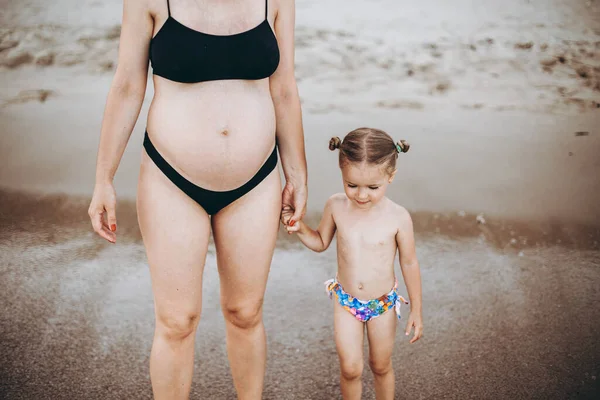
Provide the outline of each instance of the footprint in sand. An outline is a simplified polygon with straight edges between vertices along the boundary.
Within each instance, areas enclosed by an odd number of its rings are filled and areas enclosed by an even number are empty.
[[[406,108],[415,110],[419,110],[424,109],[425,106],[420,102],[404,100],[388,100],[384,101],[380,101],[375,104],[379,108],[395,109]]]
[[[347,113],[351,111],[346,107],[340,105],[334,104],[316,104],[311,107],[308,107],[308,111],[311,113],[316,114],[326,114],[332,112],[339,111],[337,112]]]
[[[66,67],[84,64],[92,64],[95,70],[102,71],[112,70],[112,64],[116,59],[117,44],[121,31],[121,25],[115,25],[107,29],[88,28],[84,32],[65,26],[52,26],[22,27],[16,30],[9,30],[0,32],[0,67],[15,69],[28,65],[34,64],[39,67],[57,66]]]
[[[56,54],[52,51],[48,50],[45,50],[36,55],[36,58],[35,63],[39,66],[49,66],[53,64],[55,59]]]
[[[11,69],[15,68],[32,63],[34,61],[34,57],[29,51],[23,50],[21,51],[17,51],[10,55],[6,57],[2,57],[0,60],[0,65]]]
[[[579,111],[583,112],[589,110],[600,109],[600,102],[595,101],[581,98],[571,97],[573,98],[567,98],[563,99],[563,103],[567,105],[572,105],[578,107]]]
[[[15,97],[7,101],[2,105],[4,106],[27,103],[27,102],[36,101],[43,103],[50,97],[56,94],[54,91],[45,89],[39,89],[37,90],[30,90],[22,91]]]
[[[5,40],[0,43],[0,53],[18,46],[19,45],[19,41],[15,40]]]
[[[550,58],[542,59],[540,62],[541,65],[546,68],[550,68],[554,66],[558,63],[558,59],[557,57],[554,57]]]
[[[534,45],[533,42],[530,41],[528,42],[515,43],[514,47],[517,49],[524,50],[528,50],[532,49],[533,45]]]
[[[429,94],[432,95],[436,93],[441,94],[445,93],[450,89],[452,85],[450,81],[446,80],[445,81],[441,81],[431,88],[430,89]]]
[[[480,103],[476,103],[474,104],[465,104],[461,105],[461,108],[469,110],[476,110],[484,108],[484,104]]]
[[[116,25],[111,28],[108,31],[105,35],[104,38],[108,40],[116,40],[120,38],[121,29],[121,25]]]

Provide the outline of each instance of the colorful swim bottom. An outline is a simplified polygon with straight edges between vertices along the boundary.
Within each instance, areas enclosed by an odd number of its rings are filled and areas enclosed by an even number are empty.
[[[398,318],[401,319],[400,308],[402,303],[409,304],[397,291],[398,284],[397,279],[394,286],[390,292],[379,297],[379,298],[366,301],[355,298],[344,290],[341,284],[335,279],[331,279],[325,282],[326,291],[331,299],[334,293],[340,305],[362,322],[366,322],[383,314],[390,309],[394,308]]]

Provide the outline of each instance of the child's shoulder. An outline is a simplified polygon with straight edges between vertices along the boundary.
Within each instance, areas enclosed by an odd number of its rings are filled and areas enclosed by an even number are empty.
[[[343,193],[336,193],[329,197],[326,203],[325,208],[331,210],[332,212],[337,209],[338,209],[343,205],[347,203],[347,196]]]
[[[410,214],[408,210],[404,207],[396,203],[388,198],[388,204],[390,215],[393,215],[396,220],[401,224],[408,224],[412,225],[412,219]]]
[[[343,193],[336,193],[329,197],[328,201],[327,199],[327,204],[332,205],[336,205],[345,204],[347,201],[347,196]]]

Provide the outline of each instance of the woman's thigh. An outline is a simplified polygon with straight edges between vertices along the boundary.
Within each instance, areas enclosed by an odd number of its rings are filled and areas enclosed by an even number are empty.
[[[142,163],[138,185],[137,208],[139,224],[147,254],[150,269],[158,324],[185,330],[196,322],[200,315],[202,295],[202,277],[210,233],[210,220],[203,208],[190,198],[170,181],[156,166],[144,152],[142,156]]]
[[[261,307],[278,232],[281,207],[281,183],[277,167],[254,189],[213,216],[212,221],[221,286],[221,300],[224,311],[229,311],[243,319],[251,318],[256,315]]]

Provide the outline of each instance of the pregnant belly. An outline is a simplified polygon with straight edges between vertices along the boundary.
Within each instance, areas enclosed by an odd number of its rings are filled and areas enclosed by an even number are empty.
[[[195,184],[206,189],[219,191],[230,190],[242,185],[250,179],[272,152],[275,142],[275,114],[267,82],[222,81],[202,83],[200,87],[160,90],[159,84],[149,112],[147,128],[151,141],[164,158],[182,175]]]

